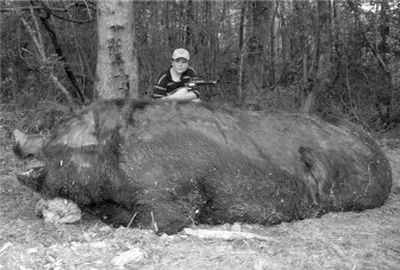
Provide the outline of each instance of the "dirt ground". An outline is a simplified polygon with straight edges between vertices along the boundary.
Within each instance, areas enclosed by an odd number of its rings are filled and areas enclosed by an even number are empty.
[[[3,121],[0,134],[0,269],[16,269],[20,270],[35,269],[80,269],[84,270],[107,269],[296,269],[400,269],[400,147],[397,141],[380,140],[392,166],[394,183],[390,196],[385,205],[380,208],[361,212],[329,213],[320,218],[310,219],[266,227],[255,225],[240,224],[216,226],[197,226],[197,228],[226,232],[237,231],[258,235],[260,239],[247,239],[241,238],[225,240],[216,238],[204,239],[182,232],[172,236],[158,236],[151,231],[110,227],[89,216],[85,216],[77,224],[59,225],[48,224],[34,214],[35,203],[41,197],[29,189],[19,184],[14,174],[24,161],[19,160],[12,154],[10,137],[4,131],[7,124]]]

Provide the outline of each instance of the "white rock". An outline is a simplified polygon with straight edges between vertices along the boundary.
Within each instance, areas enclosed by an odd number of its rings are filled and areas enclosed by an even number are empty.
[[[73,202],[69,200],[61,198],[56,198],[51,200],[41,199],[37,202],[35,209],[36,215],[43,217],[45,222],[57,224],[62,223],[73,223],[80,220],[82,216],[81,211],[77,205]]]
[[[116,266],[123,266],[128,263],[133,262],[138,262],[142,260],[146,257],[146,253],[142,250],[139,248],[133,248],[120,254],[112,259],[112,264]]]

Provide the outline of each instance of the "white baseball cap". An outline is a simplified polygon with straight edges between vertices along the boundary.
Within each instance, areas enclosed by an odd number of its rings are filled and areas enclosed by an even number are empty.
[[[183,58],[187,60],[190,60],[190,55],[188,51],[182,48],[179,48],[175,50],[174,51],[172,55],[172,59],[175,60],[179,58]]]

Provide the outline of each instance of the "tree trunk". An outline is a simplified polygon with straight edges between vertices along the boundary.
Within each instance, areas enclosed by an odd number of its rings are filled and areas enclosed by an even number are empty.
[[[194,11],[193,2],[194,1],[190,0],[187,2],[186,11],[186,27],[185,31],[186,33],[185,38],[185,42],[186,48],[192,48],[193,43],[192,38],[193,40],[193,29],[192,29],[194,24],[193,23],[194,15],[193,17]]]
[[[311,86],[309,82],[309,66],[308,55],[307,38],[306,23],[307,17],[306,19],[305,10],[309,7],[305,7],[306,3],[298,1],[300,2],[295,2],[295,12],[298,19],[297,20],[298,25],[297,26],[298,30],[300,33],[300,44],[299,44],[302,61],[302,69],[301,92],[301,112],[308,112],[311,104],[313,100],[313,95],[311,95]]]
[[[390,31],[390,23],[389,12],[390,10],[388,0],[381,0],[381,8],[379,32],[380,32],[381,41],[378,46],[379,53],[382,57],[382,61],[384,62],[387,67],[383,77],[384,82],[387,86],[388,96],[390,96],[390,99],[386,99],[386,102],[382,102],[384,106],[388,106],[385,114],[384,112],[382,117],[385,123],[389,122],[391,117],[392,111],[398,107],[398,103],[395,97],[395,90],[392,81],[392,74],[390,69],[387,65],[388,59],[387,55],[390,51],[388,43],[388,39]]]
[[[41,67],[44,69],[44,63],[50,63],[50,62],[46,54],[45,48],[40,30],[39,24],[32,5],[29,7],[31,16],[34,23],[35,31],[31,26],[25,19],[22,15],[21,11],[17,8],[12,11],[20,17],[20,20],[32,39],[33,42],[38,54],[41,63],[43,63]],[[68,105],[72,108],[74,104],[71,93],[61,84],[59,80],[56,76],[54,70],[54,68],[51,64],[46,67],[50,79],[55,85],[65,96],[68,102]]]
[[[276,66],[276,17],[279,5],[279,3],[275,1],[271,4],[276,6],[272,9],[274,10],[272,13],[270,27],[270,51],[269,72],[268,81],[270,86],[271,86],[275,85],[276,81],[276,74],[275,70]],[[265,67],[266,69],[269,67]],[[265,77],[264,80],[266,79]]]
[[[240,51],[239,60],[239,72],[238,70],[239,75],[237,91],[238,104],[240,105],[244,103],[243,87],[244,67],[244,60],[246,52],[246,31],[247,3],[245,0],[242,4],[240,21],[239,34],[239,47]]]
[[[329,18],[329,2],[323,1],[316,1],[317,9],[317,16],[316,21],[314,24],[316,27],[314,31],[312,59],[307,77],[304,82],[305,92],[304,99],[303,99],[301,111],[305,113],[312,113],[314,108],[315,100],[319,92],[329,84],[331,75],[330,70],[331,65],[328,47],[332,46],[326,41],[329,41],[328,35],[329,25],[328,26]],[[303,16],[306,14],[303,9]],[[307,6],[303,6],[304,9]]]
[[[377,48],[369,39],[366,32],[363,28],[360,17],[360,12],[357,1],[356,3],[351,0],[346,1],[350,7],[353,11],[355,20],[358,23],[361,34],[368,46],[371,50],[378,63],[381,68],[382,74],[382,80],[381,85],[383,85],[382,90],[378,94],[377,101],[375,105],[381,122],[384,124],[388,123],[390,121],[391,113],[394,108],[395,99],[394,98],[394,87],[392,81],[392,74],[385,60],[386,60],[385,52],[388,50],[386,42],[387,36],[389,33],[389,22],[387,17],[387,13],[389,8],[387,0],[382,0],[381,5],[381,18],[380,33],[382,41]]]
[[[205,23],[203,28],[204,30],[204,47],[203,64],[204,68],[205,76],[209,76],[211,72],[211,68],[209,65],[209,61],[211,57],[210,47],[211,43],[210,29],[210,25],[212,22],[211,16],[212,8],[211,4],[213,4],[209,1],[206,1],[205,4],[205,15],[204,13],[205,19]]]
[[[73,71],[68,62],[65,56],[59,43],[56,31],[54,25],[52,25],[50,20],[51,16],[50,10],[43,2],[39,1],[35,1],[31,0],[31,6],[35,6],[35,4],[43,6],[40,12],[35,12],[42,23],[42,24],[46,30],[52,42],[55,51],[59,59],[59,61],[63,63],[64,70],[71,84],[75,90],[71,92],[73,97],[79,104],[86,103],[86,98],[75,76]]]
[[[126,1],[120,0],[116,1],[106,0],[102,0],[97,3],[97,16],[99,45],[98,49],[97,68],[96,72],[97,78],[97,82],[96,89],[100,98],[104,99],[117,98],[138,98],[138,66],[134,22],[134,1]]]
[[[286,18],[288,11],[289,7],[287,7],[288,3],[282,1],[278,1],[279,6],[280,4],[279,10],[280,34],[280,46],[281,52],[280,56],[281,66],[280,74],[281,80],[286,76],[287,69],[289,60],[290,60],[290,40],[287,27],[288,29]]]
[[[164,30],[165,30],[163,34],[164,35],[163,42],[166,42],[166,44],[164,44],[164,47],[170,48],[172,43],[172,39],[170,27],[170,12],[169,14],[170,7],[170,3],[169,1],[165,1],[164,4],[164,8],[162,11],[163,16]]]
[[[208,27],[208,34],[210,37],[210,55],[211,59],[209,59],[209,62],[211,66],[211,75],[213,78],[216,74],[216,67],[218,54],[217,53],[219,44],[218,43],[218,39],[217,35],[218,31],[218,24],[216,24],[215,15],[216,6],[217,2],[213,1],[210,6],[209,18]]]
[[[390,30],[389,25],[389,15],[388,13],[390,9],[389,8],[388,0],[381,0],[381,9],[380,20],[381,22],[379,27],[380,31],[381,41],[379,45],[379,51],[382,56],[383,61],[387,63],[386,54],[387,54],[389,50],[387,40],[388,39]]]
[[[269,84],[269,75],[271,62],[269,47],[270,46],[269,39],[270,35],[269,35],[271,19],[273,15],[273,10],[274,2],[270,1],[250,1],[249,15],[250,14],[249,18],[252,22],[249,27],[249,35],[247,47],[248,53],[248,59],[247,63],[249,70],[249,85],[247,86],[254,94],[258,92]]]

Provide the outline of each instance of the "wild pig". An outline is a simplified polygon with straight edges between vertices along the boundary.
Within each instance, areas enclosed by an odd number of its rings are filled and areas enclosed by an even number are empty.
[[[19,176],[20,181],[48,197],[62,197],[73,200],[81,207],[90,209],[108,222],[117,225],[151,228],[158,232],[174,233],[195,222],[213,224],[240,222],[270,224],[301,219],[332,211],[360,210],[381,206],[388,196],[392,182],[389,162],[374,140],[353,124],[339,122],[332,124],[315,117],[297,114],[218,109],[204,104],[179,104],[168,102],[142,102],[134,100],[109,100],[96,103],[67,119],[55,129],[52,137],[43,149],[44,168],[36,168],[29,173]]]

